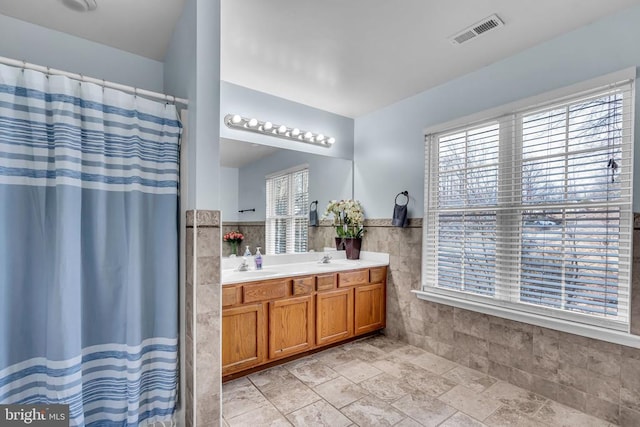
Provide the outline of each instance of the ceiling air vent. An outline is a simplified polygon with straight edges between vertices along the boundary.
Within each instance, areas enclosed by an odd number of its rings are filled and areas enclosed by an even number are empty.
[[[457,33],[449,38],[452,44],[461,44],[477,37],[493,29],[504,26],[503,21],[498,16],[494,14]]]

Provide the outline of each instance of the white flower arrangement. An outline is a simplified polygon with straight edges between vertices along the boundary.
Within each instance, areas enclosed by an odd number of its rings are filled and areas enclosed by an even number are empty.
[[[334,224],[338,237],[356,238],[360,238],[364,231],[364,211],[359,201],[350,199],[348,200],[342,200],[338,201],[334,200],[330,201],[322,218],[325,219],[332,215]]]

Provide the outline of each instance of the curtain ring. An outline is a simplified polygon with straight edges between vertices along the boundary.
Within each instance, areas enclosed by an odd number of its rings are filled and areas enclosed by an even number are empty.
[[[401,206],[405,206],[408,204],[409,200],[409,198],[408,191],[404,190],[406,191],[401,192],[396,195],[394,203],[397,205],[398,205],[397,201],[398,197],[402,195],[406,197],[406,203],[403,205],[399,205]]]

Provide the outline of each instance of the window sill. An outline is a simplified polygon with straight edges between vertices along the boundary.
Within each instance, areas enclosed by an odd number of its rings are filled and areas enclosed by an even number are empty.
[[[474,301],[456,298],[446,295],[418,290],[411,291],[420,299],[428,301],[451,306],[533,325],[613,343],[636,348],[640,348],[640,336],[634,335],[624,332],[607,329],[595,326],[578,323],[560,319],[552,318],[502,307],[484,304]]]

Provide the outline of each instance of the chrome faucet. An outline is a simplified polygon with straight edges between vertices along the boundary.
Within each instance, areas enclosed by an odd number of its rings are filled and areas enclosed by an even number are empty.
[[[319,260],[319,264],[320,263],[326,264],[331,262],[329,261],[333,258],[330,255],[326,254]]]
[[[238,265],[237,271],[248,271],[249,269],[249,265],[246,257],[243,257],[242,263]]]

